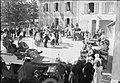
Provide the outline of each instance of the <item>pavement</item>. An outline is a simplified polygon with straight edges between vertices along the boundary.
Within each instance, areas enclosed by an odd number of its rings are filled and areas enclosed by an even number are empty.
[[[77,60],[80,55],[80,51],[82,48],[82,42],[80,41],[72,41],[72,39],[70,38],[62,37],[62,44],[61,42],[59,46],[54,46],[56,47],[51,46],[49,42],[48,44],[48,48],[45,48],[42,43],[42,45],[41,46],[37,47],[34,43],[34,39],[31,37],[27,37],[22,40],[24,41],[28,44],[29,48],[36,49],[39,51],[43,51],[44,52],[40,55],[52,58],[56,59],[54,58],[59,58],[63,61],[67,62],[68,61],[72,63],[76,60]],[[111,78],[111,74],[107,73],[103,71],[102,82],[103,83],[110,83]],[[2,41],[1,44],[1,50],[4,52],[6,52],[4,47],[2,45]],[[14,42],[16,45],[18,40],[17,41],[17,38]]]

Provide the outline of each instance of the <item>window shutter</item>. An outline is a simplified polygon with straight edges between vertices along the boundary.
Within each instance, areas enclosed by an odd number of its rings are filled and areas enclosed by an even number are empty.
[[[71,24],[69,25],[73,24],[73,18],[71,18]]]
[[[54,3],[51,2],[50,9],[52,15],[54,12]]]
[[[105,14],[105,2],[103,2],[102,5],[102,14]]]
[[[88,14],[88,3],[84,3],[84,14]]]
[[[107,2],[105,4],[105,14],[108,14],[109,10],[109,4],[111,3]]]
[[[40,9],[43,13],[44,12],[44,8],[43,4],[40,4]]]
[[[56,3],[54,3],[54,9],[56,12]]]
[[[70,2],[70,10],[72,13],[73,15],[73,2]]]
[[[110,2],[109,7],[109,13],[114,13],[114,2]]]
[[[67,17],[65,20],[65,27],[67,24]]]
[[[48,12],[51,12],[50,7],[51,7],[49,2],[48,7]]]
[[[43,12],[45,12],[45,3],[43,6]]]
[[[69,9],[69,6],[67,1],[66,3],[66,11],[70,10]]]
[[[75,1],[71,2],[73,3],[72,8],[72,15],[73,13],[75,17],[77,14],[77,2]]]
[[[95,3],[95,11],[94,9],[96,15],[97,14],[99,13],[99,3]]]
[[[61,6],[60,2],[59,4],[58,2],[58,10],[60,13]]]

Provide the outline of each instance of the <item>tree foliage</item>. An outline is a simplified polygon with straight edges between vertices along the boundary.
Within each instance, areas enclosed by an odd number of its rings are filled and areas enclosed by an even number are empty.
[[[33,22],[35,21],[33,20],[38,18],[38,12],[37,7],[38,9],[37,4],[35,0],[31,0],[31,2],[27,2],[24,0],[2,0],[1,12],[2,18],[3,16],[2,20],[9,23],[14,22],[16,24],[21,23],[19,22],[24,22],[28,20],[29,22],[33,21]]]

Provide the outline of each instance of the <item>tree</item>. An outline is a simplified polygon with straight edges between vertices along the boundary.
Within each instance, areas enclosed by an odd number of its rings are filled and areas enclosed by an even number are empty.
[[[34,24],[34,18],[35,20],[38,16],[38,15],[37,11],[38,13],[36,1],[34,0],[31,1],[33,2],[26,2],[26,0],[2,0],[2,6],[1,10],[2,16],[2,18],[3,16],[2,21],[6,22],[11,23],[11,22],[16,24],[16,25],[20,23],[22,21],[23,22],[27,21],[27,20],[31,22],[31,18],[33,21],[32,21]]]
[[[39,17],[38,12],[38,8],[37,4],[35,0],[30,0],[32,1],[28,3],[28,14],[30,17],[29,21],[30,20],[33,24],[35,23],[35,19],[38,19],[38,15]],[[31,20],[32,18],[32,22]]]

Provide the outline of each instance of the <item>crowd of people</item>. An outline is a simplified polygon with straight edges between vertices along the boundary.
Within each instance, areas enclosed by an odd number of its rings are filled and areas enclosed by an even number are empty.
[[[66,66],[66,70],[64,76],[64,83],[101,83],[102,81],[102,73],[104,69],[106,69],[107,64],[107,60],[109,47],[110,41],[105,38],[105,34],[104,30],[100,29],[92,36],[87,30],[84,34],[83,43],[83,45],[82,50],[80,52],[81,56],[80,54],[79,60],[75,61],[72,65],[71,63],[66,64],[65,62]],[[96,49],[92,48],[95,47],[93,46],[100,47],[100,49]]]
[[[50,30],[48,26],[46,29],[42,28],[44,29],[39,29],[35,32],[34,36],[35,44],[38,46],[42,45],[42,43],[44,43],[44,47],[48,47],[47,43],[48,44],[49,41],[50,43],[54,48],[56,46],[54,45],[59,45],[61,42],[61,35],[59,30],[58,29],[58,28],[54,30]]]
[[[87,31],[85,32],[84,33],[82,41],[83,43],[82,50],[80,50],[80,55],[79,59],[72,64],[73,63],[63,63],[67,66],[65,66],[66,69],[63,77],[64,81],[64,83],[101,83],[102,81],[102,73],[105,68],[106,70],[107,63],[107,59],[109,54],[108,53],[110,43],[108,39],[105,37],[105,33],[103,29],[99,29],[99,30],[94,33],[96,34],[90,35],[92,34]],[[96,46],[94,47],[100,47],[99,49],[95,49],[92,47]]]
[[[95,54],[99,54],[101,59],[102,59],[103,68],[106,68],[106,64],[108,55],[109,47],[110,43],[108,39],[106,38],[105,37],[105,32],[101,29],[97,31],[93,36],[89,36],[89,32],[86,32],[86,35],[83,41],[83,47],[81,51],[80,51],[82,58],[87,58],[85,57],[92,56],[93,58],[94,60],[95,58],[94,54],[95,56]],[[98,49],[93,48],[95,47],[98,47]]]
[[[102,71],[103,69],[101,65],[102,63],[101,64],[101,59],[100,59],[98,54],[95,55],[95,61],[92,57],[88,57],[85,59],[81,59],[79,56],[78,60],[74,61],[74,63],[68,63],[70,62],[64,63],[66,62],[60,62],[64,64],[65,70],[65,71],[62,78],[64,81],[64,83],[101,83],[102,81]]]
[[[56,46],[54,45],[59,45],[61,42],[61,36],[59,27],[57,25],[56,27],[52,25],[53,26],[48,26],[46,25],[40,28],[37,26],[35,26],[30,29],[29,28],[31,27],[26,28],[28,27],[24,27],[20,28],[19,26],[16,26],[16,28],[7,28],[3,29],[2,34],[1,32],[1,37],[3,41],[3,45],[7,50],[8,53],[12,53],[17,51],[16,50],[18,51],[18,47],[20,52],[20,49],[24,50],[23,47],[24,49],[24,45],[20,45],[21,43],[19,43],[20,42],[23,40],[21,39],[27,36],[32,36],[34,37],[35,45],[40,46],[44,44],[44,47],[48,47],[48,42],[50,42],[50,44],[54,47]],[[15,38],[18,38],[18,43],[18,45],[15,45],[14,42]],[[25,44],[25,42],[23,43],[21,44]]]
[[[12,36],[10,35],[8,30],[5,30],[3,34],[3,45],[6,49],[8,54],[9,53],[14,53],[19,51],[20,52],[25,52],[25,51],[28,47],[28,45],[24,42],[22,40],[23,36],[19,36],[18,43],[18,45],[14,44],[14,40]]]
[[[21,26],[10,26],[5,28],[1,30],[1,35],[5,33],[3,32],[9,32],[6,34],[8,34],[14,39],[19,38],[20,35],[24,37],[28,36],[32,36],[33,34],[33,29],[30,25],[30,27],[26,26],[19,25]]]
[[[33,33],[32,29],[29,29],[29,36],[31,36],[33,34],[35,42],[35,45],[40,46],[43,44],[44,44],[44,47],[48,47],[48,41],[54,47],[56,46],[54,45],[59,45],[62,40],[61,39],[61,34],[64,36],[68,37],[69,35],[72,36],[72,40],[77,40],[80,36],[77,35],[82,33],[82,37],[83,45],[82,49],[80,52],[80,59],[73,64],[70,63],[66,64],[66,70],[64,73],[63,80],[64,78],[64,83],[91,83],[93,80],[93,83],[101,83],[101,76],[102,70],[106,68],[106,63],[108,55],[109,46],[110,42],[105,38],[105,34],[104,30],[100,29],[94,34],[92,36],[88,31],[82,32],[81,33],[81,29],[79,30],[77,30],[77,34],[76,34],[74,29],[69,30],[69,28],[66,29],[68,30],[63,30],[58,27],[60,26],[53,27],[55,26],[47,27],[49,26],[45,26],[42,28],[37,28],[34,33]],[[29,47],[23,40],[22,42],[22,38],[26,36],[26,31],[23,27],[23,29],[18,28],[14,29],[14,28],[12,29],[5,29],[2,35],[3,35],[3,45],[7,50],[8,53],[23,52],[25,52]],[[15,38],[18,37],[18,45],[16,45],[12,42],[14,42],[14,38]],[[100,50],[92,48],[95,46],[100,47]],[[78,24],[77,26],[76,24],[76,29],[79,28]]]

